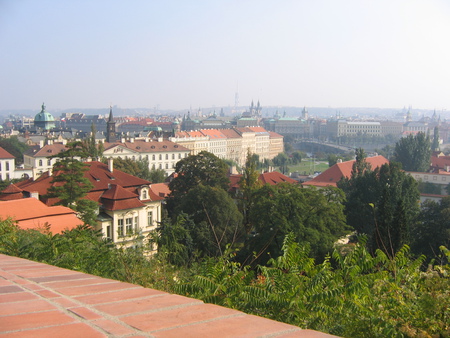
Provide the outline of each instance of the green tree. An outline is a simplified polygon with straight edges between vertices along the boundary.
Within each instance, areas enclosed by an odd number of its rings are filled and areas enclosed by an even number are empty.
[[[439,151],[440,147],[439,136],[439,127],[437,126],[435,126],[433,136],[433,141],[431,146],[431,150],[434,151]]]
[[[57,198],[56,204],[66,206],[78,212],[82,220],[87,224],[92,225],[96,224],[96,216],[98,209],[97,203],[91,200],[83,199],[93,187],[89,180],[83,175],[88,169],[87,165],[77,159],[80,158],[87,158],[88,154],[84,148],[82,142],[73,142],[67,144],[67,150],[61,152],[55,156],[58,160],[53,166],[52,184],[44,198],[48,199]]]
[[[180,199],[174,210],[174,215],[186,214],[192,222],[186,222],[185,224],[191,227],[188,230],[193,242],[194,249],[198,251],[201,256],[218,256],[222,255],[227,245],[235,243],[243,235],[244,231],[242,224],[242,216],[238,209],[236,204],[226,191],[218,187],[205,186],[201,184],[196,187],[191,189],[184,198]]]
[[[415,136],[411,134],[406,137],[401,139],[396,143],[393,157],[395,161],[402,163],[402,168],[406,171],[426,172],[430,168],[431,145],[429,136],[422,132],[420,132]]]
[[[301,163],[302,157],[305,155],[301,154],[303,153],[299,151],[295,151],[291,154],[292,158],[292,163],[295,165]]]
[[[97,131],[94,123],[92,123],[91,126],[91,131],[90,136],[83,141],[83,145],[84,149],[91,158],[99,161],[103,157],[103,153],[104,149],[103,143],[99,143],[97,144],[95,136],[96,136]]]
[[[356,164],[351,179],[345,178],[338,182],[338,187],[344,191],[346,196],[345,209],[348,224],[354,228],[360,234],[368,234],[373,249],[379,248],[392,257],[402,245],[408,243],[409,234],[419,212],[419,194],[416,181],[409,175],[402,171],[397,163],[389,163],[373,170],[367,169],[358,172]]]
[[[1,147],[7,151],[12,155],[14,156],[16,160],[16,164],[22,164],[23,162],[23,155],[25,151],[29,148],[26,144],[19,141],[17,137],[18,136],[12,136],[8,138],[6,138],[0,137],[0,147]]]
[[[149,175],[148,180],[153,183],[163,183],[166,179],[166,173],[164,169],[156,169],[153,167],[150,171]]]
[[[227,176],[228,170],[227,164],[222,160],[213,154],[205,151],[203,151],[196,155],[191,155],[177,162],[175,169],[175,178],[168,184],[171,192],[167,200],[167,207],[170,214],[178,202],[179,202],[188,194],[190,190],[200,185],[220,188],[227,191],[229,188],[229,180]]]
[[[248,234],[251,230],[252,226],[249,219],[250,211],[253,206],[253,201],[252,197],[255,190],[261,186],[259,179],[259,173],[257,170],[257,159],[248,151],[246,163],[243,172],[242,176],[239,182],[239,190],[237,198],[239,207],[244,219],[244,226]]]
[[[287,166],[289,162],[289,157],[284,153],[280,153],[272,159],[273,162],[275,166],[278,166],[280,171],[284,174],[288,172],[288,168]]]
[[[255,191],[253,198],[255,204],[250,213],[250,220],[255,232],[255,236],[249,236],[245,244],[245,248],[241,254],[241,260],[245,262],[251,261],[261,263],[267,262],[270,257],[276,257],[281,254],[284,237],[291,232],[295,235],[295,240],[302,245],[307,245],[311,247],[311,253],[318,258],[322,258],[332,250],[333,244],[338,238],[348,233],[350,229],[345,223],[345,218],[342,205],[344,194],[339,190],[331,187],[320,190],[303,188],[299,186],[285,183],[274,186],[267,185]]]
[[[421,212],[419,216],[419,220],[416,225],[412,230],[412,244],[411,242],[412,251],[417,254],[423,254],[431,259],[439,256],[440,252],[439,248],[442,246],[450,247],[450,196],[445,196],[440,202],[436,202],[428,200],[422,204]]]

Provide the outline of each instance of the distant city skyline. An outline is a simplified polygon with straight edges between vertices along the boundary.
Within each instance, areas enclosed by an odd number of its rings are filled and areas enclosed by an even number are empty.
[[[450,109],[450,69],[448,39],[450,35],[450,2],[443,0],[368,1],[364,0],[322,1],[285,0],[276,2],[266,0],[230,1],[152,1],[136,0],[128,2],[98,1],[63,2],[52,0],[0,0],[0,110],[38,109],[44,101],[50,110],[77,108],[106,108],[111,104],[126,108],[153,108],[178,110],[203,107],[235,106],[235,93],[239,94],[238,106],[246,106],[259,100],[263,106],[350,107],[374,107],[399,109],[410,106],[419,109],[435,109],[439,111]]]

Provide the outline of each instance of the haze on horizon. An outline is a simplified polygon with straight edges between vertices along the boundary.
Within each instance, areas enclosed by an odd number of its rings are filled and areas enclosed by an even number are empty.
[[[0,109],[39,109],[43,101],[51,109],[84,108],[103,108],[112,105],[131,108],[187,109],[191,107],[234,106],[236,90],[239,94],[239,105],[245,106],[258,99],[263,106],[357,107],[399,108],[410,105],[415,108],[450,110],[450,19],[450,3],[445,0],[401,0],[397,1],[335,0],[308,1],[304,0],[156,1],[135,0],[129,1],[114,1],[0,0]]]

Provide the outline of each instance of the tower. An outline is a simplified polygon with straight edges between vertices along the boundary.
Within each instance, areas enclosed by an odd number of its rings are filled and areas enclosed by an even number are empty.
[[[115,122],[113,121],[112,108],[110,105],[110,111],[109,118],[107,124],[107,131],[106,140],[108,143],[112,143],[116,142],[116,135]]]

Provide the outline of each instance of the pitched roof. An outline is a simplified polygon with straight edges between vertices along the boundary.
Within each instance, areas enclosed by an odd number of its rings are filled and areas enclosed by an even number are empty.
[[[23,198],[23,190],[19,188],[15,185],[12,183],[6,187],[0,194],[0,201],[13,200],[19,199]]]
[[[232,129],[224,129],[220,131],[222,132],[221,133],[226,136],[226,137],[230,139],[231,138],[241,138],[241,136],[236,130]]]
[[[150,196],[152,200],[159,200],[164,199],[169,193],[170,195],[170,190],[168,186],[168,183],[154,183],[156,184],[151,184],[150,187],[151,196]],[[153,192],[153,196],[152,194]]]
[[[272,185],[276,185],[280,183],[286,183],[297,184],[297,181],[277,171],[267,172],[259,174],[258,181],[264,185],[267,184]],[[239,189],[239,182],[243,175],[241,174],[238,174],[229,176],[230,182],[230,189]]]
[[[211,139],[226,139],[226,136],[217,129],[204,129],[200,130],[203,135],[211,137],[209,138]]]
[[[76,217],[76,212],[69,208],[61,206],[48,206],[34,198],[27,198],[0,202],[0,218],[5,219],[10,217],[16,221],[21,229],[38,228],[43,228],[46,224],[50,224],[50,231],[53,233],[60,233],[67,229],[72,229],[84,223]]]
[[[319,187],[332,186],[336,187],[338,181],[345,177],[350,178],[353,165],[355,162],[355,160],[351,160],[335,164],[317,176],[313,179],[307,182],[303,183],[303,185],[310,186],[317,186]],[[381,155],[370,157],[366,158],[366,162],[370,164],[372,169],[379,167],[389,162],[386,158]]]
[[[122,210],[142,207],[146,205],[139,200],[137,195],[125,189],[119,185],[115,184],[110,186],[110,189],[107,190],[102,194],[101,199],[103,207],[107,210]]]
[[[445,169],[450,166],[450,156],[431,156],[431,166],[436,169]]]
[[[27,155],[34,157],[45,157],[52,156],[58,154],[63,151],[67,150],[67,148],[65,144],[61,143],[54,143],[49,145],[45,145],[41,148],[38,146],[31,147],[24,153]]]
[[[283,138],[283,136],[275,132],[271,131],[269,131],[269,137],[272,138]]]
[[[260,174],[258,179],[264,184],[275,185],[280,183],[284,183],[284,182],[293,184],[298,183],[297,181],[279,172],[275,171],[271,172],[267,172]]]
[[[15,157],[7,151],[4,148],[0,147],[0,159],[14,159]]]

